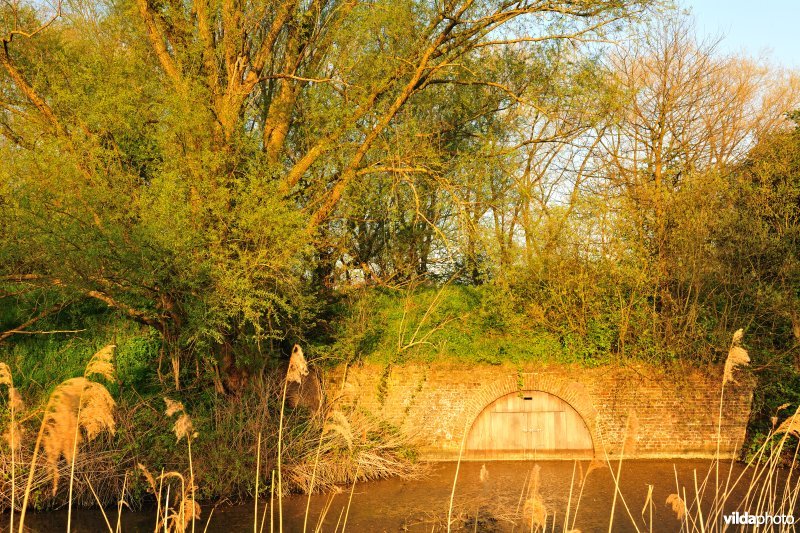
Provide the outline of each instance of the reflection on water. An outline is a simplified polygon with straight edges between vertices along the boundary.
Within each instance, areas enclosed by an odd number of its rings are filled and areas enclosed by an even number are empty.
[[[346,531],[363,532],[382,532],[446,530],[448,508],[456,467],[456,463],[436,463],[422,480],[392,480],[357,483],[347,518]],[[487,462],[488,478],[484,483],[480,479],[481,463],[461,463],[452,512],[459,528],[466,531],[528,531],[519,519],[523,492],[532,470],[534,462]],[[653,531],[670,532],[680,530],[680,524],[666,501],[669,494],[676,492],[676,472],[682,494],[684,486],[689,500],[693,500],[695,470],[700,487],[711,465],[709,461],[631,460],[623,464],[620,484],[622,497],[617,499],[613,531],[636,531],[632,519],[643,530],[649,530],[649,508],[643,512],[649,485],[653,485]],[[575,470],[575,482],[572,496],[570,524],[583,532],[608,531],[614,490],[612,475],[607,465],[603,465],[588,476],[575,517],[581,475],[590,463],[582,461]],[[555,521],[555,531],[564,531],[564,516],[568,503],[574,463],[567,461],[541,463],[539,488],[548,512],[548,532]],[[326,507],[327,511],[322,522],[322,531],[342,530],[350,489],[346,489],[335,495],[317,495],[312,498],[308,529],[313,531]],[[253,502],[244,505],[215,507],[207,531],[217,533],[253,530]],[[306,500],[303,496],[283,498],[284,532],[302,531]],[[33,531],[65,531],[66,511],[30,515],[26,522]],[[107,529],[98,510],[78,510],[73,517],[73,532],[99,532]],[[153,531],[155,512],[124,512],[122,522],[125,531]],[[741,501],[749,481],[748,473],[730,500],[732,507]],[[203,518],[196,530],[202,533],[212,506],[203,505]],[[729,464],[723,463],[720,468],[721,485],[728,478]],[[742,470],[741,465],[733,465],[731,480],[735,480]],[[109,520],[116,523],[116,511],[110,511]],[[268,513],[264,531],[270,531]],[[713,497],[713,487],[705,491]],[[712,487],[715,475],[709,477]],[[277,508],[275,518],[277,532]]]

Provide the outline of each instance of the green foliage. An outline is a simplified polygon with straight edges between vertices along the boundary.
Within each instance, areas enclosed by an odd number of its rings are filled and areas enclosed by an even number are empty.
[[[348,310],[336,324],[335,343],[331,351],[346,360],[365,360],[389,365],[409,361],[455,361],[492,364],[515,363],[530,361],[598,364],[608,358],[608,339],[600,332],[590,338],[582,339],[581,349],[577,349],[570,339],[560,338],[557,331],[552,331],[525,312],[521,305],[525,304],[510,293],[495,286],[474,287],[462,285],[451,285],[443,288],[421,287],[411,291],[397,291],[386,289],[365,290],[351,293]]]

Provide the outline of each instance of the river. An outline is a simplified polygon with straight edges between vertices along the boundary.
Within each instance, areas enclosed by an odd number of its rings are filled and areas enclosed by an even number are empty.
[[[577,505],[581,474],[590,464],[582,461],[577,469],[570,461],[539,462],[536,475],[533,462],[486,462],[486,474],[481,481],[482,463],[464,462],[460,467],[451,517],[455,530],[491,532],[530,531],[530,525],[523,525],[521,513],[532,479],[538,478],[538,490],[547,511],[547,531],[566,531],[573,526],[583,533],[608,531],[615,494],[612,470],[608,464],[602,464],[588,475],[581,500]],[[433,463],[423,478],[416,480],[391,479],[359,483],[354,487],[350,509],[346,511],[351,488],[345,487],[336,495],[314,495],[308,521],[311,532],[320,524],[323,532],[342,531],[346,515],[346,530],[356,532],[445,531],[456,463]],[[613,532],[650,531],[650,514],[652,509],[652,531],[661,532],[679,531],[681,525],[667,500],[669,495],[676,492],[676,476],[689,501],[694,501],[696,472],[699,492],[711,466],[710,461],[692,460],[633,460],[622,463],[620,493],[616,498]],[[241,505],[218,505],[208,519],[212,506],[204,503],[202,517],[196,528],[197,532],[222,533],[253,530],[253,502]],[[307,499],[302,496],[290,496],[283,499],[283,530],[288,532],[302,531]],[[66,531],[66,510],[52,512],[29,514],[26,523],[35,532]],[[73,511],[73,532],[100,532],[107,529],[99,511],[95,509],[78,509]],[[122,522],[124,532],[153,531],[155,509],[135,512],[123,511]],[[733,493],[725,512],[733,511],[745,494],[750,477],[748,472]],[[730,463],[722,463],[719,474],[721,486],[728,478]],[[731,483],[742,472],[743,466],[736,464],[731,471]],[[706,500],[713,496],[714,472],[709,477],[711,487],[705,491]],[[563,528],[568,501],[571,515],[568,528]],[[652,485],[652,506],[646,506],[648,485]],[[270,517],[268,512],[264,517],[264,531],[270,531]],[[116,510],[109,512],[109,520],[116,523]],[[278,531],[278,514],[275,508],[274,531]],[[268,502],[260,502],[260,514]],[[740,509],[753,513],[757,509]],[[329,508],[320,522],[325,507]],[[575,468],[575,483],[571,482]],[[617,463],[610,465],[616,471]]]

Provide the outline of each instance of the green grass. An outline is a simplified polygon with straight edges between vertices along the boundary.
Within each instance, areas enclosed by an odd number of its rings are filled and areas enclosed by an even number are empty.
[[[489,364],[518,363],[529,361],[572,363],[595,366],[609,361],[611,339],[601,331],[594,335],[579,336],[559,334],[542,326],[507,294],[496,287],[476,287],[453,285],[439,289],[423,287],[412,292],[372,289],[351,294],[339,310],[333,346],[327,348],[318,346],[318,350],[330,353],[331,358],[383,363],[446,361]]]

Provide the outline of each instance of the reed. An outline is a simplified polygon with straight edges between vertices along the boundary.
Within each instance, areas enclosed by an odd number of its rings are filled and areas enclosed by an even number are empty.
[[[9,424],[3,436],[9,447],[11,456],[11,483],[10,522],[9,531],[13,532],[14,528],[16,485],[16,456],[21,446],[21,441],[20,439],[21,431],[16,419],[16,413],[24,408],[21,396],[14,386],[12,374],[8,365],[5,363],[0,362],[0,385],[4,385],[7,387],[9,411]]]
[[[465,425],[460,446],[458,460],[454,477],[449,503],[447,519],[447,529],[448,533],[451,531],[453,505],[460,467],[469,426]]]
[[[293,382],[298,384],[302,384],[302,380],[308,373],[308,366],[301,347],[295,343],[293,348],[283,386],[280,415],[279,420],[278,441],[277,464],[279,531],[282,533],[283,529],[283,515],[282,498],[283,494],[282,471],[283,432],[286,397],[288,383]]]
[[[179,443],[184,438],[187,443],[189,470],[189,484],[188,491],[185,487],[183,476],[179,476],[182,482],[181,499],[178,511],[178,516],[173,516],[170,528],[173,531],[183,532],[191,524],[192,533],[195,531],[195,522],[200,519],[201,509],[196,500],[196,486],[194,474],[191,443],[200,434],[194,430],[194,426],[182,403],[168,398],[164,398],[166,409],[164,414],[168,417],[178,415],[173,427],[173,431]]]
[[[259,486],[261,463],[261,434],[259,431],[257,442],[256,477],[255,478],[254,503],[253,533],[258,533],[258,508]]]
[[[83,377],[88,380],[92,376],[99,376],[111,381],[114,379],[115,370],[112,361],[113,356],[116,346],[112,344],[105,347],[94,354],[85,368]],[[79,441],[80,420],[83,404],[83,395],[85,391],[83,388],[78,399],[75,420],[75,426],[74,433],[72,437],[72,446],[70,466],[70,476],[68,496],[68,510],[67,533],[71,531],[73,499],[73,493],[77,448]]]
[[[18,529],[20,533],[24,532],[24,523],[40,450],[44,450],[51,475],[53,479],[53,494],[57,491],[59,476],[58,462],[62,456],[71,466],[70,485],[74,478],[74,460],[80,443],[84,434],[87,441],[91,441],[104,430],[113,434],[116,426],[113,414],[116,404],[107,390],[103,385],[89,380],[87,376],[96,375],[108,376],[113,374],[113,366],[110,362],[110,355],[113,351],[113,346],[108,346],[91,358],[82,377],[69,379],[58,385],[50,396],[44,410],[44,414],[34,447],[24,494]],[[68,531],[71,526],[71,515],[68,519]]]

